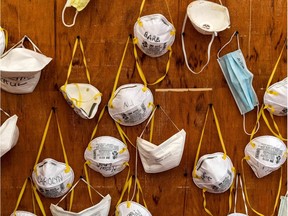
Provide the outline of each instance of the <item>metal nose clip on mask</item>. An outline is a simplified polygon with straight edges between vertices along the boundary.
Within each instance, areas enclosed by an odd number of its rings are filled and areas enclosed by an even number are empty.
[[[67,27],[71,27],[75,25],[76,18],[79,12],[83,10],[88,4],[91,1],[89,0],[67,0],[67,1],[62,11],[62,21],[63,25]],[[70,24],[67,24],[65,21],[65,11],[67,7],[74,7],[76,9],[75,14],[73,20],[74,21]]]
[[[43,196],[51,198],[57,198],[63,196],[69,190],[73,183],[74,179],[74,173],[72,169],[69,165],[64,145],[60,127],[58,119],[55,108],[54,107],[51,111],[47,122],[45,128],[37,156],[32,174],[32,178],[35,185],[37,189]],[[40,158],[49,127],[53,112],[55,113],[55,116],[61,145],[64,157],[65,163],[59,162],[53,159],[49,158],[44,159],[42,162],[38,163]]]
[[[115,80],[114,85],[112,92],[111,97],[108,104],[108,111],[113,120],[122,125],[127,126],[134,126],[140,124],[146,120],[150,115],[153,109],[153,97],[152,93],[148,87],[147,89],[147,83],[145,77],[140,76],[145,85],[138,83],[126,84],[121,86],[116,89],[121,72],[123,63],[127,50],[128,45],[131,37],[128,37],[122,57],[121,62],[119,66]]]
[[[90,84],[90,75],[85,57],[83,45],[80,37],[78,36],[75,41],[72,56],[68,70],[65,85],[61,86],[60,90],[64,97],[67,102],[79,116],[85,119],[92,119],[96,114],[98,110],[99,105],[101,102],[101,97],[102,95],[97,88]],[[79,43],[83,58],[83,62],[86,70],[86,75],[89,83],[68,83],[69,78],[72,70],[72,64],[77,47]]]
[[[224,6],[220,0],[219,1],[221,5],[209,1],[203,0],[197,0],[190,3],[187,8],[187,12],[185,16],[182,28],[181,40],[182,42],[182,49],[186,65],[190,72],[197,74],[201,73],[204,69],[209,63],[210,59],[210,53],[211,47],[215,37],[220,32],[230,27],[230,18],[228,9]],[[204,35],[211,35],[211,40],[208,46],[208,54],[207,61],[203,67],[196,73],[189,65],[187,56],[186,51],[184,38],[185,34],[185,28],[187,20],[187,16],[195,29],[200,33]]]
[[[196,186],[202,189],[204,199],[203,203],[205,211],[210,215],[212,214],[206,207],[206,201],[205,192],[207,191],[211,193],[223,193],[230,189],[230,195],[229,199],[232,199],[233,180],[235,176],[235,169],[230,159],[227,155],[225,145],[222,136],[218,120],[216,113],[212,104],[208,108],[206,113],[205,120],[202,130],[200,139],[197,150],[194,166],[192,173],[192,179]],[[198,161],[202,142],[203,139],[209,112],[210,109],[212,109],[219,138],[222,146],[223,152],[218,152],[211,154],[202,155]],[[230,201],[229,204],[229,212],[231,208]]]
[[[243,127],[244,131],[247,135],[251,135],[246,130],[245,118],[245,114],[253,110],[256,105],[259,112],[259,104],[257,96],[254,89],[252,85],[253,75],[248,69],[246,65],[245,59],[240,48],[239,39],[239,32],[235,31],[228,42],[218,51],[217,55],[218,59],[217,60],[231,92],[237,105],[240,112],[243,117]],[[237,39],[238,49],[234,51],[224,55],[225,56],[220,57],[220,53],[232,40],[235,35]],[[258,128],[259,130],[259,123],[257,126]]]

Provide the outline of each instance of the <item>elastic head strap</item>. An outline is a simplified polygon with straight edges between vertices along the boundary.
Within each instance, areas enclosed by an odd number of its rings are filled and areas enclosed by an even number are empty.
[[[213,33],[211,37],[211,39],[208,45],[207,56],[207,61],[204,66],[199,70],[201,71],[195,72],[189,65],[188,60],[186,52],[184,36],[185,34],[185,28],[187,20],[187,13],[186,13],[183,24],[182,29],[181,35],[182,49],[186,66],[187,66],[188,70],[194,74],[200,74],[206,67],[209,63],[210,61],[210,57],[211,47],[213,42],[216,35],[216,33]]]
[[[220,53],[230,42],[231,44],[232,39],[233,41],[234,36],[236,36],[237,40],[238,49],[240,49],[239,36],[239,32],[237,31],[235,31],[230,38],[228,42],[221,47],[217,54],[217,58],[220,58]]]
[[[60,126],[57,113],[55,110],[55,115],[57,126],[59,136],[62,149],[62,151],[63,153],[66,166],[65,172],[68,173],[69,173],[71,169],[69,165],[67,155],[66,153],[64,144],[62,135]]]
[[[121,202],[122,202],[123,198],[124,195],[127,190],[128,190],[128,197],[129,195],[129,194],[132,182],[132,176],[129,177],[131,178],[126,179],[126,182],[125,183],[119,199],[116,205],[116,215],[118,215],[117,212],[119,212],[118,207]],[[129,201],[129,199],[126,200]]]
[[[51,109],[50,114],[47,121],[44,131],[41,141],[40,145],[36,159],[34,166],[34,172],[36,169],[36,165],[38,164],[41,154],[46,138],[49,127],[53,112],[53,109],[52,111]]]
[[[214,117],[217,130],[218,134],[221,144],[222,148],[224,153],[223,158],[225,160],[227,156],[226,150],[222,135],[220,128],[219,122],[214,108],[213,105],[211,106],[213,113]]]
[[[104,106],[101,111],[98,118],[97,123],[94,129],[93,130],[92,134],[90,138],[90,142],[93,140],[98,128],[98,126],[103,116],[105,111],[107,108],[107,106]]]
[[[8,44],[8,31],[5,29],[1,27],[0,26],[0,31],[3,31],[5,36],[5,48],[7,48]]]
[[[76,50],[78,46],[78,42],[79,43],[80,49],[82,53],[83,61],[85,68],[86,72],[86,76],[88,80],[88,81],[90,85],[90,74],[88,68],[86,59],[84,51],[84,49],[81,38],[78,35],[75,41],[72,53],[72,55],[70,63],[68,69],[66,81],[64,85],[64,89],[66,90],[66,85],[67,87],[68,81],[72,70],[74,55],[75,57]]]
[[[200,139],[199,141],[197,150],[195,159],[194,164],[193,172],[192,176],[195,178],[197,177],[196,172],[196,166],[199,158],[202,142],[203,139],[206,126],[209,113],[210,109],[210,107],[208,107],[206,113],[203,127],[201,133]]]
[[[207,189],[205,188],[204,187],[202,191],[203,201],[203,205],[205,212],[211,216],[213,216],[213,215],[210,210],[206,207],[207,205],[207,203],[205,193]]]
[[[24,193],[27,185],[28,179],[29,178],[26,178],[24,183],[21,189],[20,193],[18,197],[14,211],[13,212],[15,216],[16,214],[16,212],[22,199]]]
[[[230,212],[232,207],[233,192],[235,185],[234,184],[235,180],[234,182],[236,175],[236,168],[234,167],[232,167],[232,171],[234,174],[234,179],[232,180],[232,184],[230,188],[229,197],[229,211],[227,212]]]
[[[32,186],[33,193],[36,199],[38,205],[40,209],[43,216],[47,216],[46,215],[45,211],[44,206],[39,195],[38,194],[36,187],[32,184],[32,182],[31,178],[29,178],[31,183],[31,188]]]
[[[67,1],[62,11],[62,21],[63,25],[67,27],[71,27],[75,25],[76,18],[78,14],[78,10],[75,11],[75,14],[73,20],[71,24],[67,24],[65,21],[65,11],[67,7],[71,7],[72,6],[68,6],[68,1]]]
[[[152,119],[152,123],[153,122],[154,116],[154,115],[156,111],[159,106],[155,106],[153,109],[151,114],[144,128],[139,137],[142,138],[143,134],[144,134],[145,130],[151,121]],[[153,135],[153,130],[152,132],[152,136],[151,133],[151,129],[152,125],[150,128],[150,137],[154,136]],[[153,127],[154,127],[154,123],[153,123]],[[151,137],[150,140],[152,139]]]
[[[136,179],[135,179],[138,191],[137,195],[136,196],[136,200],[139,204],[139,194],[141,193],[142,198],[143,202],[144,205],[147,210],[148,208],[146,202],[143,195],[143,191],[139,181],[137,177]]]
[[[126,55],[127,49],[129,43],[131,38],[129,37],[131,36],[128,36],[122,56],[120,64],[117,71],[116,77],[115,79],[113,88],[110,99],[109,100],[108,104],[110,108],[113,108],[112,100],[113,100],[115,96],[115,92],[118,84],[119,79],[123,65],[124,60]]]
[[[120,135],[122,140],[127,147],[127,140],[135,149],[136,147],[132,142],[127,135],[123,130],[120,125],[120,124],[115,121],[114,122]]]
[[[282,56],[284,50],[286,46],[287,41],[286,39],[282,48],[278,58],[274,67],[271,74],[266,87],[266,91],[267,91],[271,83],[277,68]]]
[[[10,117],[10,115],[1,108],[0,107],[0,111],[1,111],[8,117]]]
[[[87,180],[88,185],[89,185],[90,185],[90,181],[88,172],[87,167],[87,166],[89,162],[87,160],[84,164],[84,169],[85,177]],[[92,193],[91,194],[91,189],[89,186],[86,188],[88,188],[88,192],[91,203],[93,204]]]

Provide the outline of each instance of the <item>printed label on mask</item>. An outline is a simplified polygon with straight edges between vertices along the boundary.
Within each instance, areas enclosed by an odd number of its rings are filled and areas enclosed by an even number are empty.
[[[261,145],[257,145],[256,151],[255,154],[255,158],[260,160],[269,162],[274,164],[278,164],[281,160],[281,156],[283,153],[283,151],[279,148],[264,144],[259,144]]]
[[[96,160],[105,160],[116,159],[118,156],[119,146],[113,145],[114,144],[104,143],[97,143],[94,150],[93,151],[93,159]]]
[[[229,188],[230,185],[232,180],[232,172],[228,170],[227,169],[227,174],[223,180],[219,183],[217,185],[213,185],[212,188],[214,191],[218,191],[224,189]]]
[[[61,193],[65,188],[65,186],[62,182],[61,184],[56,186],[57,187],[49,188],[45,188],[39,187],[39,191],[43,194],[48,197],[59,197],[59,193],[60,195]]]
[[[143,41],[141,45],[141,47],[145,52],[145,53],[149,55],[149,54],[152,55],[162,55],[164,50],[166,50],[167,46],[167,45],[166,41],[165,43],[157,44],[158,45],[148,43],[147,41]]]
[[[42,176],[39,175],[37,178],[37,182],[43,186],[48,186],[48,187],[52,185],[56,185],[60,183],[61,182],[63,182],[63,178],[62,175],[54,176],[56,177],[49,178]]]
[[[108,172],[115,173],[113,172],[117,171],[117,166],[113,166],[112,163],[97,163],[97,164],[96,166],[100,169],[98,170],[102,170]]]
[[[121,113],[117,114],[120,115],[122,120],[126,123],[134,123],[139,121],[144,118],[145,118],[146,110],[146,108],[143,102],[140,106],[137,106],[133,108],[126,112]]]
[[[34,76],[30,77],[13,77],[5,78],[1,77],[1,81],[2,83],[11,87],[15,87],[22,86],[27,84],[27,80],[28,81],[34,78]]]

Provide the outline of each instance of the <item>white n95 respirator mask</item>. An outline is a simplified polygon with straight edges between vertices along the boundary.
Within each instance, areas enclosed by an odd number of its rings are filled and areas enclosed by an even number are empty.
[[[248,163],[258,178],[261,178],[280,168],[286,160],[287,156],[287,148],[283,141],[276,137],[267,135],[265,136],[260,136],[253,139],[247,144],[244,151],[247,163]]]
[[[69,167],[67,168],[66,164],[61,162],[59,162],[50,158],[46,158],[40,163],[38,163],[34,170],[32,174],[32,178],[35,185],[38,190],[43,196],[51,198],[57,198],[63,196],[69,190],[73,183],[74,179],[74,174],[73,170]]]
[[[11,214],[10,216],[38,216],[30,212],[26,211],[16,211],[16,212]]]
[[[0,127],[0,158],[15,146],[18,140],[19,136],[19,130],[17,126],[18,115],[14,115],[10,117],[9,114],[4,111],[0,108],[0,111],[3,111],[5,115],[6,115],[9,117]]]
[[[8,40],[8,34],[6,30],[0,26],[0,55],[2,55],[4,51],[7,46]]]
[[[29,37],[25,36],[10,49],[1,56],[0,61],[1,83],[1,88],[6,91],[11,93],[20,94],[24,94],[33,92],[40,79],[42,69],[53,59],[49,57],[46,57],[32,41]],[[33,50],[28,49],[24,47],[24,42],[26,39],[32,44]]]
[[[137,45],[142,52],[151,57],[158,57],[164,55],[173,44],[175,39],[175,28],[163,15],[159,14],[151,14],[153,15],[148,15],[140,17],[137,21],[134,26],[134,36],[137,42]]]
[[[198,161],[196,167],[196,176],[193,176],[193,181],[196,185],[198,187],[202,189],[206,188],[208,192],[213,193],[222,193],[228,190],[231,186],[235,175],[233,169],[233,165],[228,155],[224,160],[223,158],[224,154],[221,152],[216,153],[203,155]]]
[[[117,207],[118,212],[118,216],[128,216],[132,215],[139,216],[152,216],[152,215],[145,207],[138,203],[133,201],[127,201],[120,203]]]
[[[150,115],[153,109],[153,96],[151,90],[146,87],[142,84],[138,84],[126,84],[121,86],[115,91],[114,96],[111,100],[111,105],[108,106],[108,110],[111,117],[117,122],[122,125],[127,126],[134,126],[139,124],[146,120]]]
[[[285,116],[287,115],[288,101],[288,79],[287,77],[281,81],[277,82],[270,86],[269,86],[264,95],[264,103],[267,108],[268,111],[277,116]]]
[[[97,137],[90,142],[84,153],[84,157],[88,166],[95,171],[101,173],[105,177],[110,177],[115,175],[125,169],[128,163],[130,157],[129,152],[126,145],[121,141],[113,137],[109,136],[101,136]]]

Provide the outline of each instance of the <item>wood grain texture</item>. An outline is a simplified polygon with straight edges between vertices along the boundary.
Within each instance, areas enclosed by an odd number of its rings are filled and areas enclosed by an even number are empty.
[[[75,173],[75,181],[83,174],[84,152],[89,142],[99,114],[93,120],[85,120],[80,117],[69,107],[58,90],[65,82],[75,39],[78,35],[82,39],[92,83],[103,93],[102,100],[99,110],[108,102],[127,37],[133,33],[134,24],[138,16],[141,0],[120,0],[109,2],[102,0],[90,1],[87,7],[78,14],[75,26],[71,28],[65,27],[61,21],[61,13],[66,1],[10,0],[1,2],[1,26],[9,31],[9,48],[16,43],[25,35],[29,36],[46,55],[54,59],[42,72],[41,78],[33,93],[25,95],[14,95],[1,90],[1,107],[8,112],[19,116],[18,123],[20,135],[17,145],[1,158],[1,215],[10,215],[13,211],[24,180],[30,175],[35,162],[43,131],[52,106],[57,107],[60,124],[69,162]],[[187,134],[183,156],[179,166],[166,172],[155,174],[145,173],[140,160],[138,160],[138,175],[148,207],[152,214],[158,216],[204,216],[202,192],[193,182],[191,176],[197,148],[208,104],[213,103],[217,113],[227,152],[238,172],[244,155],[244,149],[249,140],[242,127],[242,118],[234,101],[217,61],[217,52],[229,39],[234,31],[238,30],[240,34],[240,46],[249,69],[254,75],[253,85],[261,104],[268,79],[287,35],[287,2],[283,0],[245,0],[241,1],[221,0],[229,9],[232,27],[218,34],[212,46],[210,64],[200,75],[192,75],[186,67],[181,46],[181,30],[187,6],[191,0],[167,0],[173,22],[177,31],[174,45],[169,74],[161,83],[149,87],[153,92],[155,104],[160,104],[170,117],[180,129],[184,128]],[[271,215],[277,190],[280,172],[279,170],[262,179],[258,179],[247,164],[245,164],[246,181],[251,205],[265,215]],[[202,35],[195,30],[188,20],[185,32],[185,43],[189,61],[192,67],[199,70],[206,61],[208,44],[211,37]],[[124,184],[128,168],[114,177],[106,178],[88,168],[92,185],[104,195],[110,193],[112,200],[109,216],[113,214]],[[142,67],[148,81],[152,82],[165,73],[167,54],[159,58],[151,58],[145,55],[138,49]],[[55,119],[53,117],[40,161],[49,156],[60,161],[64,160],[59,140]],[[135,63],[132,44],[129,44],[118,85],[141,82]],[[155,113],[155,126],[153,142],[159,144],[178,131],[160,110]],[[212,115],[210,115],[208,121],[200,154],[222,151]],[[206,194],[208,207],[215,216],[227,216],[229,192],[221,194]],[[74,59],[70,82],[87,82],[82,56],[79,48]],[[85,184],[79,184],[75,191],[75,200],[72,211],[79,211],[91,206]],[[117,130],[107,111],[100,123],[96,136],[109,135],[119,138]],[[161,13],[171,20],[164,1],[147,0],[142,15]],[[287,55],[285,51],[272,83],[282,80],[287,75]],[[129,137],[134,143],[146,124],[133,127],[122,127]],[[154,90],[168,88],[212,88],[212,91],[164,92]],[[29,186],[18,209],[32,211]],[[247,130],[252,131],[256,117],[256,109],[246,114]],[[287,138],[287,118],[275,117],[283,135]],[[129,144],[131,174],[135,174],[135,148]],[[47,215],[51,215],[49,208],[51,203],[57,203],[59,199],[48,199],[41,196]],[[287,189],[287,166],[285,163],[281,193],[283,196]],[[261,119],[261,127],[257,135],[271,134]],[[224,50],[223,54],[236,49],[238,44],[234,41]],[[239,195],[238,211],[245,212],[242,200]],[[66,14],[68,20],[75,12],[70,8]],[[67,207],[70,199],[66,199],[61,203],[61,207]],[[93,202],[100,202],[100,197],[93,193]],[[251,4],[251,22],[248,18]],[[249,216],[255,215],[249,207]],[[1,115],[1,123],[6,118]],[[148,139],[148,131],[143,136]],[[37,215],[41,214],[37,208]],[[251,23],[251,32],[248,31]]]

